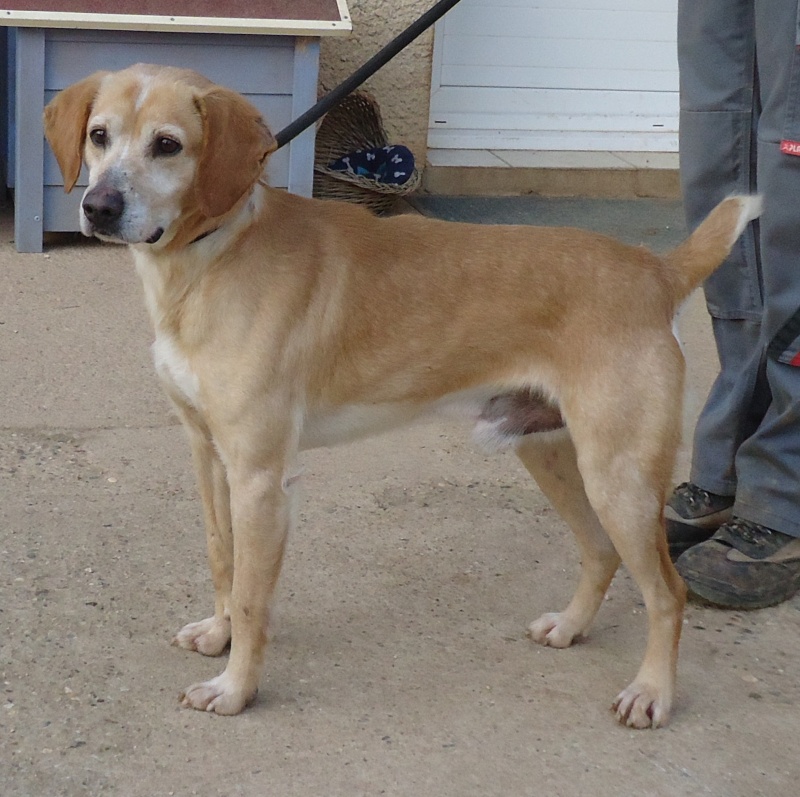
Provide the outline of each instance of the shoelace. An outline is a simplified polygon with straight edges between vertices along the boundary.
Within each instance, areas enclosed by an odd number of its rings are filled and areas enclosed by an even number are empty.
[[[748,543],[758,546],[762,546],[766,544],[773,533],[771,529],[759,525],[743,519],[735,518],[728,524],[729,530],[739,536]]]
[[[688,482],[679,485],[674,492],[686,500],[691,508],[701,505],[704,507],[709,507],[711,503],[711,494],[703,489],[698,487],[692,483]]]

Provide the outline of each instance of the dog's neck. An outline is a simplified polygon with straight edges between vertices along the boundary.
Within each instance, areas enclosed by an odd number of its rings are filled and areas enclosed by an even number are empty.
[[[226,231],[235,234],[246,226],[258,212],[263,204],[263,197],[267,187],[263,180],[259,180],[245,192],[242,196],[230,209],[220,216],[209,217],[197,209],[176,220],[173,233],[164,235],[159,246],[152,247],[152,253],[172,255],[184,251],[188,252],[191,247],[213,236],[218,232]],[[193,257],[198,255],[193,249]],[[227,239],[230,244],[231,239],[229,235]]]
[[[158,329],[171,324],[167,317],[169,309],[176,306],[178,297],[185,297],[213,263],[218,262],[225,253],[232,251],[238,238],[262,212],[270,189],[260,181],[224,216],[213,219],[185,220],[163,246],[140,244],[130,246],[137,271],[143,283],[146,304],[154,326]]]

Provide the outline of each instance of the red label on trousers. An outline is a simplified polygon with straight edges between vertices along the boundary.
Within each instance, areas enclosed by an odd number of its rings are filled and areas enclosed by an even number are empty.
[[[782,140],[780,145],[780,149],[782,153],[791,155],[800,156],[800,142],[796,141]]]

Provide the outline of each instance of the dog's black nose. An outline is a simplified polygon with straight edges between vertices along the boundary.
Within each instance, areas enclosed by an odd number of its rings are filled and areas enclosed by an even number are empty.
[[[102,231],[112,226],[122,215],[124,208],[124,199],[120,191],[106,186],[97,186],[89,191],[83,199],[82,208],[86,217],[94,226]]]

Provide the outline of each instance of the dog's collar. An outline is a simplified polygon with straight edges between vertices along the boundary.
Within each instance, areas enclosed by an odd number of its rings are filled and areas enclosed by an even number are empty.
[[[202,233],[191,241],[189,243],[190,246],[200,241],[216,232],[222,228],[224,224],[208,230]],[[269,185],[263,179],[256,180],[256,184],[266,187]],[[251,193],[252,195],[252,188]]]
[[[217,227],[206,231],[191,241],[189,245],[191,245],[200,241],[220,229],[221,228]]]

